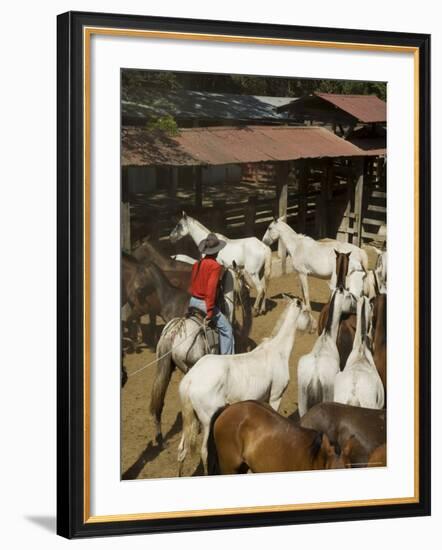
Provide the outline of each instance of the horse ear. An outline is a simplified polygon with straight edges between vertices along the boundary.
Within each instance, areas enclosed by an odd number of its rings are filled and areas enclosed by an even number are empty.
[[[351,254],[351,250],[350,252],[346,253],[347,258],[350,258]]]
[[[236,270],[238,266],[237,265],[237,264],[235,260],[232,261],[232,266],[234,270]]]
[[[340,256],[339,255],[339,252],[335,249],[334,250],[336,257]]]
[[[185,211],[183,209],[182,214],[182,216],[185,220],[187,217],[187,215]]]
[[[355,435],[351,435],[344,445],[342,451],[342,456],[347,459],[349,459],[352,451],[357,442],[357,439]]]
[[[322,436],[322,444],[321,446],[325,453],[329,456],[331,456],[335,455],[335,449],[331,444],[327,434],[323,433]]]
[[[282,296],[285,301],[289,302],[293,301],[292,300],[287,294],[283,293],[282,292]]]

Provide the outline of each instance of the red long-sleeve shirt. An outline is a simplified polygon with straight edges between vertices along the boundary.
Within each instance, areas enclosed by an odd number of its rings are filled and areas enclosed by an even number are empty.
[[[204,300],[206,305],[208,319],[213,316],[216,299],[218,283],[222,272],[222,267],[213,257],[206,257],[193,265],[191,278],[190,293],[195,297]]]

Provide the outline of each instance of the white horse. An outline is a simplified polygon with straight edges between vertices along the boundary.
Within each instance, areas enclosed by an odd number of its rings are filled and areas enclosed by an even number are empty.
[[[375,249],[378,255],[376,266],[374,271],[378,279],[380,293],[386,293],[387,285],[387,251],[382,251]]]
[[[336,342],[341,315],[344,310],[348,309],[351,298],[349,292],[342,289],[335,289],[332,295],[326,324],[321,334],[316,341],[310,353],[301,357],[298,363],[298,410],[301,418],[315,404],[325,401],[333,401],[334,385],[335,379],[340,370],[340,358]]]
[[[357,310],[357,321],[356,332],[352,351],[347,360],[344,370],[336,376],[333,401],[350,405],[375,409],[381,409],[384,405],[384,388],[380,377],[375,365],[372,354],[367,344],[367,338],[371,317],[371,309],[369,299],[365,296],[358,299]]]
[[[287,251],[291,258],[294,270],[298,275],[301,283],[303,295],[306,305],[310,309],[310,304],[308,282],[308,274],[321,278],[332,278],[336,270],[336,261],[335,250],[339,252],[351,252],[351,261],[358,265],[360,264],[363,269],[367,269],[368,263],[368,258],[366,252],[355,245],[330,239],[321,243],[305,235],[296,233],[289,225],[284,222],[281,217],[270,224],[263,238],[265,244],[270,245],[278,239],[281,239]],[[333,281],[331,281],[331,288],[333,285]]]
[[[227,243],[225,247],[218,253],[217,261],[226,267],[232,267],[234,260],[239,268],[243,268],[248,275],[251,282],[256,289],[257,294],[254,306],[254,314],[265,313],[267,287],[271,272],[271,252],[270,248],[258,239],[254,237],[243,238],[239,239],[229,239],[222,234],[216,233],[217,237]],[[197,246],[211,231],[198,221],[182,212],[182,217],[170,235],[171,242],[175,242],[189,234]]]
[[[182,380],[179,389],[182,407],[183,431],[178,451],[179,475],[182,475],[183,463],[188,451],[194,447],[196,435],[198,431],[198,423],[202,424],[203,436],[201,455],[205,469],[207,468],[207,443],[212,415],[220,408],[228,404],[246,400],[257,400],[269,403],[274,410],[278,410],[283,394],[289,382],[289,359],[294,343],[296,330],[307,330],[311,322],[311,315],[299,298],[291,299],[287,297],[289,303],[279,320],[270,338],[266,339],[251,352],[234,355],[207,355],[201,358]]]

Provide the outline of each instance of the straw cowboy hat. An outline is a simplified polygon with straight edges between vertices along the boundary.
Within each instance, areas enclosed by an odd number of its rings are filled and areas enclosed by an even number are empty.
[[[206,238],[201,241],[198,246],[199,250],[202,254],[210,255],[214,254],[218,252],[225,247],[227,243],[224,241],[219,240],[217,236],[213,233],[209,233]]]

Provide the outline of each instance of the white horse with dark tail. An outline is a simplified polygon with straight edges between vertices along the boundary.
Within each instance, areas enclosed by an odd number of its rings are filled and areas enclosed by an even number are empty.
[[[310,353],[301,357],[298,364],[298,406],[299,416],[302,417],[310,408],[319,403],[327,401],[333,401],[335,379],[340,370],[340,357],[336,342],[342,312],[348,310],[352,301],[349,291],[339,288],[333,292],[328,313],[326,324],[322,332],[316,341]]]
[[[363,295],[357,302],[357,327],[352,351],[347,360],[344,370],[336,376],[333,401],[340,403],[367,408],[380,409],[384,407],[385,394],[383,385],[368,344],[368,334],[370,330],[371,310],[369,299]]]

